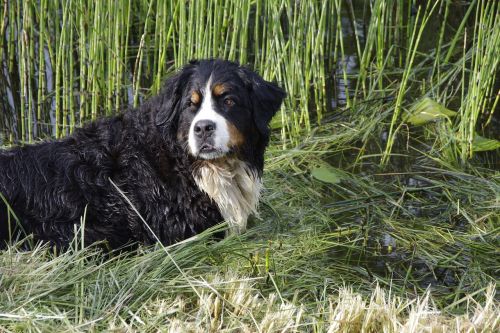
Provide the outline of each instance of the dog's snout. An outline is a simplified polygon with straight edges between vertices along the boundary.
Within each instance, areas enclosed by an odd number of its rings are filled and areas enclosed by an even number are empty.
[[[195,123],[194,130],[195,135],[200,138],[204,137],[208,137],[212,135],[215,132],[216,128],[216,123],[210,120],[200,120]]]

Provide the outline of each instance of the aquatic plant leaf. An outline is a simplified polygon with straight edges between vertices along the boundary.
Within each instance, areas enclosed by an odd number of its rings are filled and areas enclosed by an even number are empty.
[[[339,183],[344,177],[344,174],[339,170],[329,165],[325,165],[323,166],[317,167],[312,169],[311,171],[311,175],[318,180],[328,183],[335,184]]]
[[[271,122],[270,124],[270,128],[273,129],[281,129],[283,126],[282,120],[279,117],[275,117]]]
[[[409,116],[405,121],[412,124],[412,125],[419,126],[423,125],[429,122],[444,118],[453,117],[458,113],[448,109],[439,103],[435,101],[428,97],[425,98],[416,103],[412,108]]]
[[[494,150],[500,148],[500,141],[493,139],[489,139],[481,136],[477,134],[475,134],[472,144],[472,150],[476,152],[481,151],[489,151]]]

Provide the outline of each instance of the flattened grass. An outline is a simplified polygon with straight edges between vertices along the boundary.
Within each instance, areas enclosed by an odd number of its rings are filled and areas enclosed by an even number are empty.
[[[1,266],[0,320],[6,329],[21,328],[25,330],[49,329],[96,330],[125,328],[140,330],[166,328],[206,331],[240,329],[250,331],[299,330],[349,330],[362,327],[375,329],[385,327],[390,331],[420,331],[430,327],[466,331],[473,327],[479,330],[498,327],[499,308],[495,293],[499,267],[498,259],[500,175],[476,168],[473,172],[447,171],[426,156],[418,156],[412,169],[405,172],[350,173],[346,164],[339,183],[327,183],[314,179],[310,172],[313,166],[335,160],[336,144],[324,139],[333,128],[325,128],[306,139],[302,148],[283,151],[276,145],[269,151],[260,221],[255,218],[247,235],[214,241],[208,232],[184,243],[168,248],[171,258],[162,248],[142,249],[132,254],[101,255],[90,249],[81,249],[76,243],[73,250],[55,255],[43,246],[27,252],[17,251],[15,246],[0,254]],[[338,122],[334,126],[341,128],[348,123]]]

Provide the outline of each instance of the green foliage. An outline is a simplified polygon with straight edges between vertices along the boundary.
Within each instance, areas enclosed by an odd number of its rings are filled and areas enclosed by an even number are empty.
[[[293,2],[289,0],[280,2],[231,0],[203,1],[166,0],[140,1],[56,1],[6,1],[0,12],[0,58],[6,66],[0,89],[6,115],[0,126],[7,134],[7,141],[31,141],[39,137],[49,135],[60,137],[71,132],[84,121],[115,113],[131,105],[137,106],[143,98],[158,92],[164,79],[191,59],[217,57],[238,61],[255,69],[267,79],[279,81],[287,90],[289,97],[281,114],[282,136],[297,140],[305,127],[308,132],[311,128],[310,117],[321,118],[326,106],[326,75],[325,58],[331,51],[331,36],[326,30],[333,24],[327,19],[334,9],[333,3],[318,1]]]
[[[420,126],[425,124],[429,122],[444,118],[449,119],[449,117],[454,117],[457,113],[446,108],[440,104],[427,97],[426,97],[414,105],[411,110],[409,117],[405,120],[409,123],[416,126]]]
[[[472,150],[476,152],[485,151],[495,150],[499,148],[500,148],[500,141],[492,139],[488,139],[476,134],[474,137],[472,144]]]
[[[343,178],[343,174],[340,170],[336,169],[329,165],[325,165],[323,166],[317,167],[312,169],[311,171],[311,175],[315,178],[319,180],[327,183],[336,184],[340,182]]]
[[[452,132],[456,143],[453,148],[463,163],[473,157],[472,143],[475,132],[481,127],[483,137],[495,125],[494,114],[499,99],[497,81],[500,29],[494,18],[499,16],[500,6],[496,1],[475,0],[465,5],[443,0],[418,4],[399,0],[353,1],[254,1],[230,0],[204,1],[156,0],[150,1],[57,1],[5,1],[0,17],[0,58],[5,65],[0,86],[3,114],[0,123],[6,142],[29,142],[39,137],[65,135],[87,120],[115,113],[126,107],[135,106],[148,96],[157,93],[164,79],[190,59],[214,57],[236,60],[257,70],[267,79],[277,81],[289,92],[284,106],[273,122],[273,128],[280,129],[282,147],[297,146],[303,137],[321,123],[326,114],[342,111],[372,123],[361,136],[363,146],[372,141],[372,128],[388,132],[380,163],[387,164],[405,121],[404,111],[414,105],[414,99],[425,101],[431,99],[440,105],[453,105],[460,115],[447,131],[434,133],[444,143]],[[421,124],[424,120],[409,118],[410,123]],[[332,98],[337,108],[331,110]]]

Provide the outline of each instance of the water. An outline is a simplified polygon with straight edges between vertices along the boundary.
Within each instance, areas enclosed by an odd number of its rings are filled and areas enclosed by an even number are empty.
[[[424,289],[431,285],[435,293],[447,294],[460,283],[459,277],[463,275],[463,269],[429,262],[408,250],[408,246],[399,246],[400,242],[395,236],[398,232],[382,221],[378,221],[367,212],[386,202],[375,199],[353,205],[348,212],[338,213],[337,219],[356,221],[368,229],[366,238],[357,245],[358,251],[332,251],[331,255],[337,258],[344,258],[350,264],[363,267],[370,276],[376,275],[402,281],[411,289]],[[448,214],[451,206],[442,198],[446,196],[424,179],[411,175],[416,172],[417,159],[422,155],[416,151],[429,151],[425,141],[423,128],[410,129],[403,129],[402,134],[397,137],[393,151],[394,155],[389,166],[385,167],[384,172],[387,176],[379,176],[387,186],[383,188],[389,193],[397,188],[393,198],[394,202],[401,200],[401,209],[394,208],[401,218],[405,218],[414,223],[428,224],[442,214]],[[337,54],[339,61],[331,71],[330,85],[329,90],[333,93],[329,104],[330,108],[323,121],[348,121],[350,117],[349,109],[346,113],[347,100],[355,97],[356,83],[356,74],[359,70],[359,59],[356,48],[356,30],[363,50],[368,20],[359,1],[354,2],[356,21],[352,21],[347,11],[342,12],[345,17],[341,21],[346,55]],[[374,154],[378,156],[364,159],[354,171],[363,174],[373,175],[381,171],[379,165],[381,148],[386,146],[388,135],[388,129],[381,128],[379,142],[371,141],[366,145],[366,155]],[[425,30],[419,52],[429,53],[437,43],[439,35],[435,32],[440,30],[439,12]],[[332,165],[352,165],[357,157],[357,152],[344,152],[340,154],[333,154],[325,159]],[[445,39],[457,28],[464,13],[463,5],[451,6],[450,23],[452,29],[448,29]],[[500,135],[498,111],[487,131],[493,137]],[[448,227],[460,230],[466,228],[468,222],[464,219],[459,219]],[[338,199],[326,195],[325,207],[335,207]],[[464,251],[461,262],[471,261],[470,256]],[[394,103],[394,96],[387,96],[383,103]],[[414,194],[410,197],[401,198],[403,190]],[[420,97],[416,91],[414,99]],[[452,245],[460,249],[460,244]],[[346,81],[343,73],[349,77]],[[360,141],[359,147],[365,145]],[[407,149],[411,146],[416,150]]]

